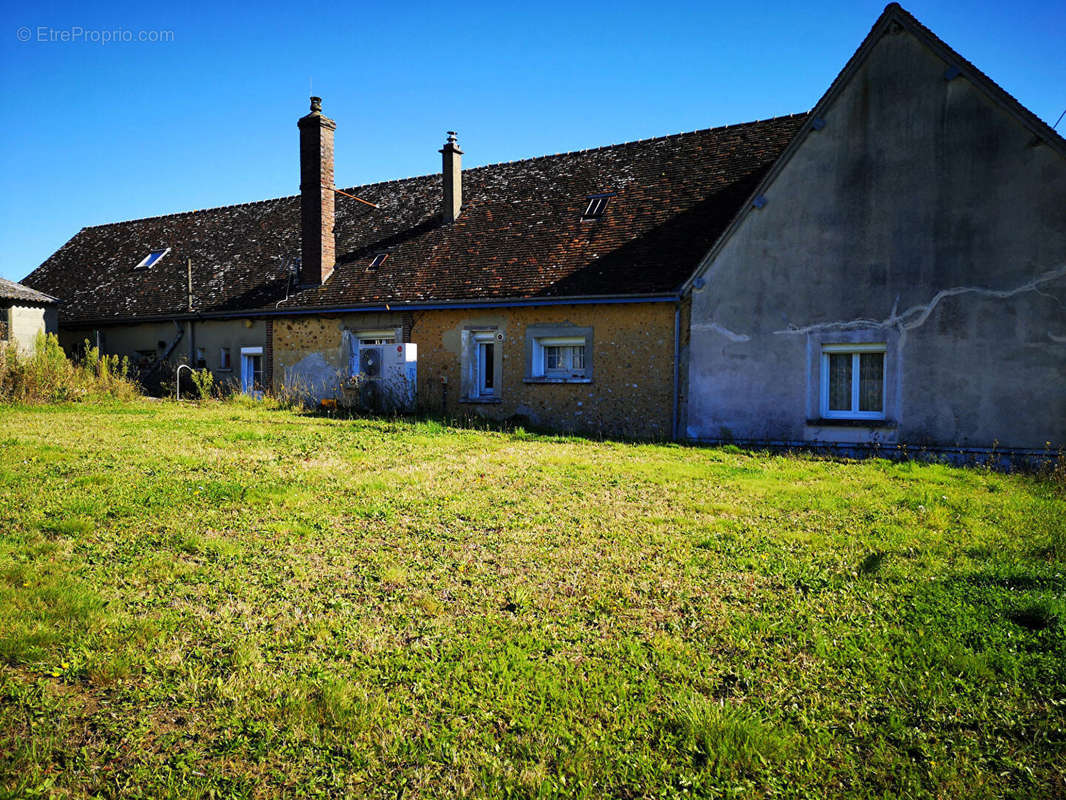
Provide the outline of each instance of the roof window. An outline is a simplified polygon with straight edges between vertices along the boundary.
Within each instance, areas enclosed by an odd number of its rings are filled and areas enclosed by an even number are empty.
[[[609,200],[616,193],[610,192],[590,195],[586,196],[589,202],[581,219],[596,219],[602,217]]]
[[[134,267],[134,269],[148,269],[170,252],[170,248],[168,247],[164,249],[151,251],[143,260]]]
[[[367,271],[376,271],[379,266],[388,258],[388,253],[379,253],[374,255],[367,268]]]

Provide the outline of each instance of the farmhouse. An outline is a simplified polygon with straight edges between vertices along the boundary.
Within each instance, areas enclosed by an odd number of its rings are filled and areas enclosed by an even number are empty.
[[[41,333],[55,333],[57,329],[57,299],[24,285],[0,278],[0,349],[11,342],[24,353],[32,350],[37,336]]]
[[[297,196],[85,228],[25,280],[28,285],[61,298],[60,336],[68,349],[89,338],[107,352],[129,355],[146,369],[183,359],[247,390],[298,386],[315,398],[513,419],[562,430],[708,441],[854,444],[909,442],[934,447],[1041,449],[1066,442],[1066,141],[897,5],[892,3],[811,113],[464,170],[457,136],[449,132],[438,174],[337,190],[333,170],[334,123],[316,98],[299,122],[301,190]],[[409,394],[390,396],[386,374],[413,376]]]

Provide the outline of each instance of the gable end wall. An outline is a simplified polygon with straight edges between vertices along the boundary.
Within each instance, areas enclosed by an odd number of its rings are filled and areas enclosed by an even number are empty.
[[[964,77],[945,80],[946,63],[910,32],[886,32],[824,113],[825,128],[808,134],[765,192],[766,206],[747,214],[703,274],[707,285],[692,295],[686,433],[692,439],[906,443],[948,446],[1042,448],[1066,445],[1066,168],[1066,160],[1049,146],[1035,143],[1032,132]],[[818,361],[824,342],[881,340],[889,344],[888,424],[856,427],[818,424]]]

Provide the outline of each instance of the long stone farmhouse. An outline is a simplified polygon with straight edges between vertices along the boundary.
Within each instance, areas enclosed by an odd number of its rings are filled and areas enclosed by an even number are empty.
[[[552,429],[640,437],[775,444],[894,445],[962,450],[1010,449],[1034,453],[1066,446],[1066,140],[893,2],[827,91],[809,113],[465,170],[456,136],[447,137],[440,174],[341,189],[333,185],[334,124],[315,97],[300,124],[301,193],[297,196],[84,228],[24,281],[26,285],[60,299],[59,328],[65,348],[87,340],[142,363],[187,361],[251,391],[297,384],[314,396],[379,400],[381,370],[418,377],[405,403],[430,411],[520,420]]]

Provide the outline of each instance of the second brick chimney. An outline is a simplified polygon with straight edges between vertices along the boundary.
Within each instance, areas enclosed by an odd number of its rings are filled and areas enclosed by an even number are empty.
[[[331,275],[335,264],[334,211],[334,140],[335,122],[322,114],[320,97],[311,97],[310,113],[298,120],[300,133],[301,255],[300,282],[304,285],[320,285]]]
[[[462,205],[462,172],[461,159],[462,153],[457,144],[455,131],[447,131],[448,139],[443,148],[439,151],[442,155],[443,169],[443,219],[445,223],[452,223],[459,217]]]

